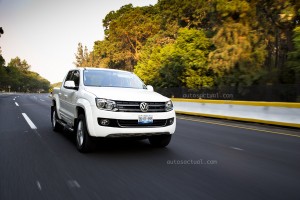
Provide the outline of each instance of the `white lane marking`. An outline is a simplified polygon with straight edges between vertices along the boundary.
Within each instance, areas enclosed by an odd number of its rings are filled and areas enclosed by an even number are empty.
[[[46,100],[40,99],[40,101],[44,101]]]
[[[15,101],[16,106],[18,106],[20,105],[16,102]]]
[[[245,151],[243,149],[236,147],[232,147],[232,146],[229,148],[240,151]]]
[[[72,188],[80,188],[81,187],[77,181],[75,180],[70,180],[67,182],[69,187]]]
[[[42,189],[41,185],[39,181],[36,181],[37,186],[40,191],[42,190]]]
[[[34,124],[26,114],[27,113],[22,113],[23,116],[31,128],[32,129],[37,129],[37,128]]]

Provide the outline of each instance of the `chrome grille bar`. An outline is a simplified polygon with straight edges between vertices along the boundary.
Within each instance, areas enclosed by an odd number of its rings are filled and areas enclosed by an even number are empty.
[[[140,103],[143,103],[141,102],[123,101],[116,101],[117,107],[120,112],[142,112],[140,108]],[[165,109],[165,102],[145,102],[148,104],[149,108],[147,112],[166,112]]]

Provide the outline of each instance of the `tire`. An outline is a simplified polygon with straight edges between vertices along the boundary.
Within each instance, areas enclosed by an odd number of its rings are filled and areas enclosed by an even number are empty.
[[[54,105],[52,108],[51,106],[51,122],[53,131],[58,132],[62,131],[63,130],[63,126],[57,122],[58,118],[56,108]]]
[[[167,146],[170,142],[172,137],[172,135],[160,135],[156,136],[152,136],[148,138],[151,145],[158,148],[162,148]]]
[[[91,151],[92,139],[88,132],[86,123],[86,119],[84,115],[80,114],[77,121],[76,134],[76,146],[79,152],[86,153]]]

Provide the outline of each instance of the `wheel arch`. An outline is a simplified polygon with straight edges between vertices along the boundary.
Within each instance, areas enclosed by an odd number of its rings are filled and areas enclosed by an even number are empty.
[[[59,119],[61,119],[61,116],[59,111],[60,109],[60,102],[57,94],[55,94],[52,99],[52,106],[50,107],[56,107],[56,112]]]
[[[88,101],[84,99],[78,99],[77,104],[76,102],[76,107],[75,120],[74,124],[77,125],[77,120],[80,114],[86,115],[85,116],[87,128],[89,135],[93,136],[94,135],[93,118],[93,114],[91,106],[89,102],[90,101]]]

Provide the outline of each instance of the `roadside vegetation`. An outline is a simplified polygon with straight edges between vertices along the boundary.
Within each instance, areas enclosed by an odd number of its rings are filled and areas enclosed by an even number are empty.
[[[39,75],[38,73],[30,71],[30,66],[26,60],[22,60],[18,57],[11,59],[7,66],[5,64],[5,60],[2,55],[2,51],[0,46],[0,92],[48,92],[50,87],[50,82]],[[4,31],[0,26],[0,38]]]
[[[193,89],[203,87],[220,87],[226,85],[238,87],[246,87],[254,85],[287,84],[300,84],[300,2],[295,0],[208,0],[159,0],[155,6],[134,7],[130,4],[122,6],[119,10],[109,12],[103,20],[105,35],[103,40],[95,41],[93,49],[90,51],[79,42],[75,62],[76,67],[82,66],[121,69],[133,71],[142,78],[144,82],[160,88],[181,87]]]
[[[38,73],[30,71],[30,66],[27,62],[26,60],[22,60],[18,57],[15,58],[10,61],[6,67],[5,65],[5,61],[2,56],[0,50],[0,92],[48,92],[50,87],[50,82],[47,80],[41,77]]]

